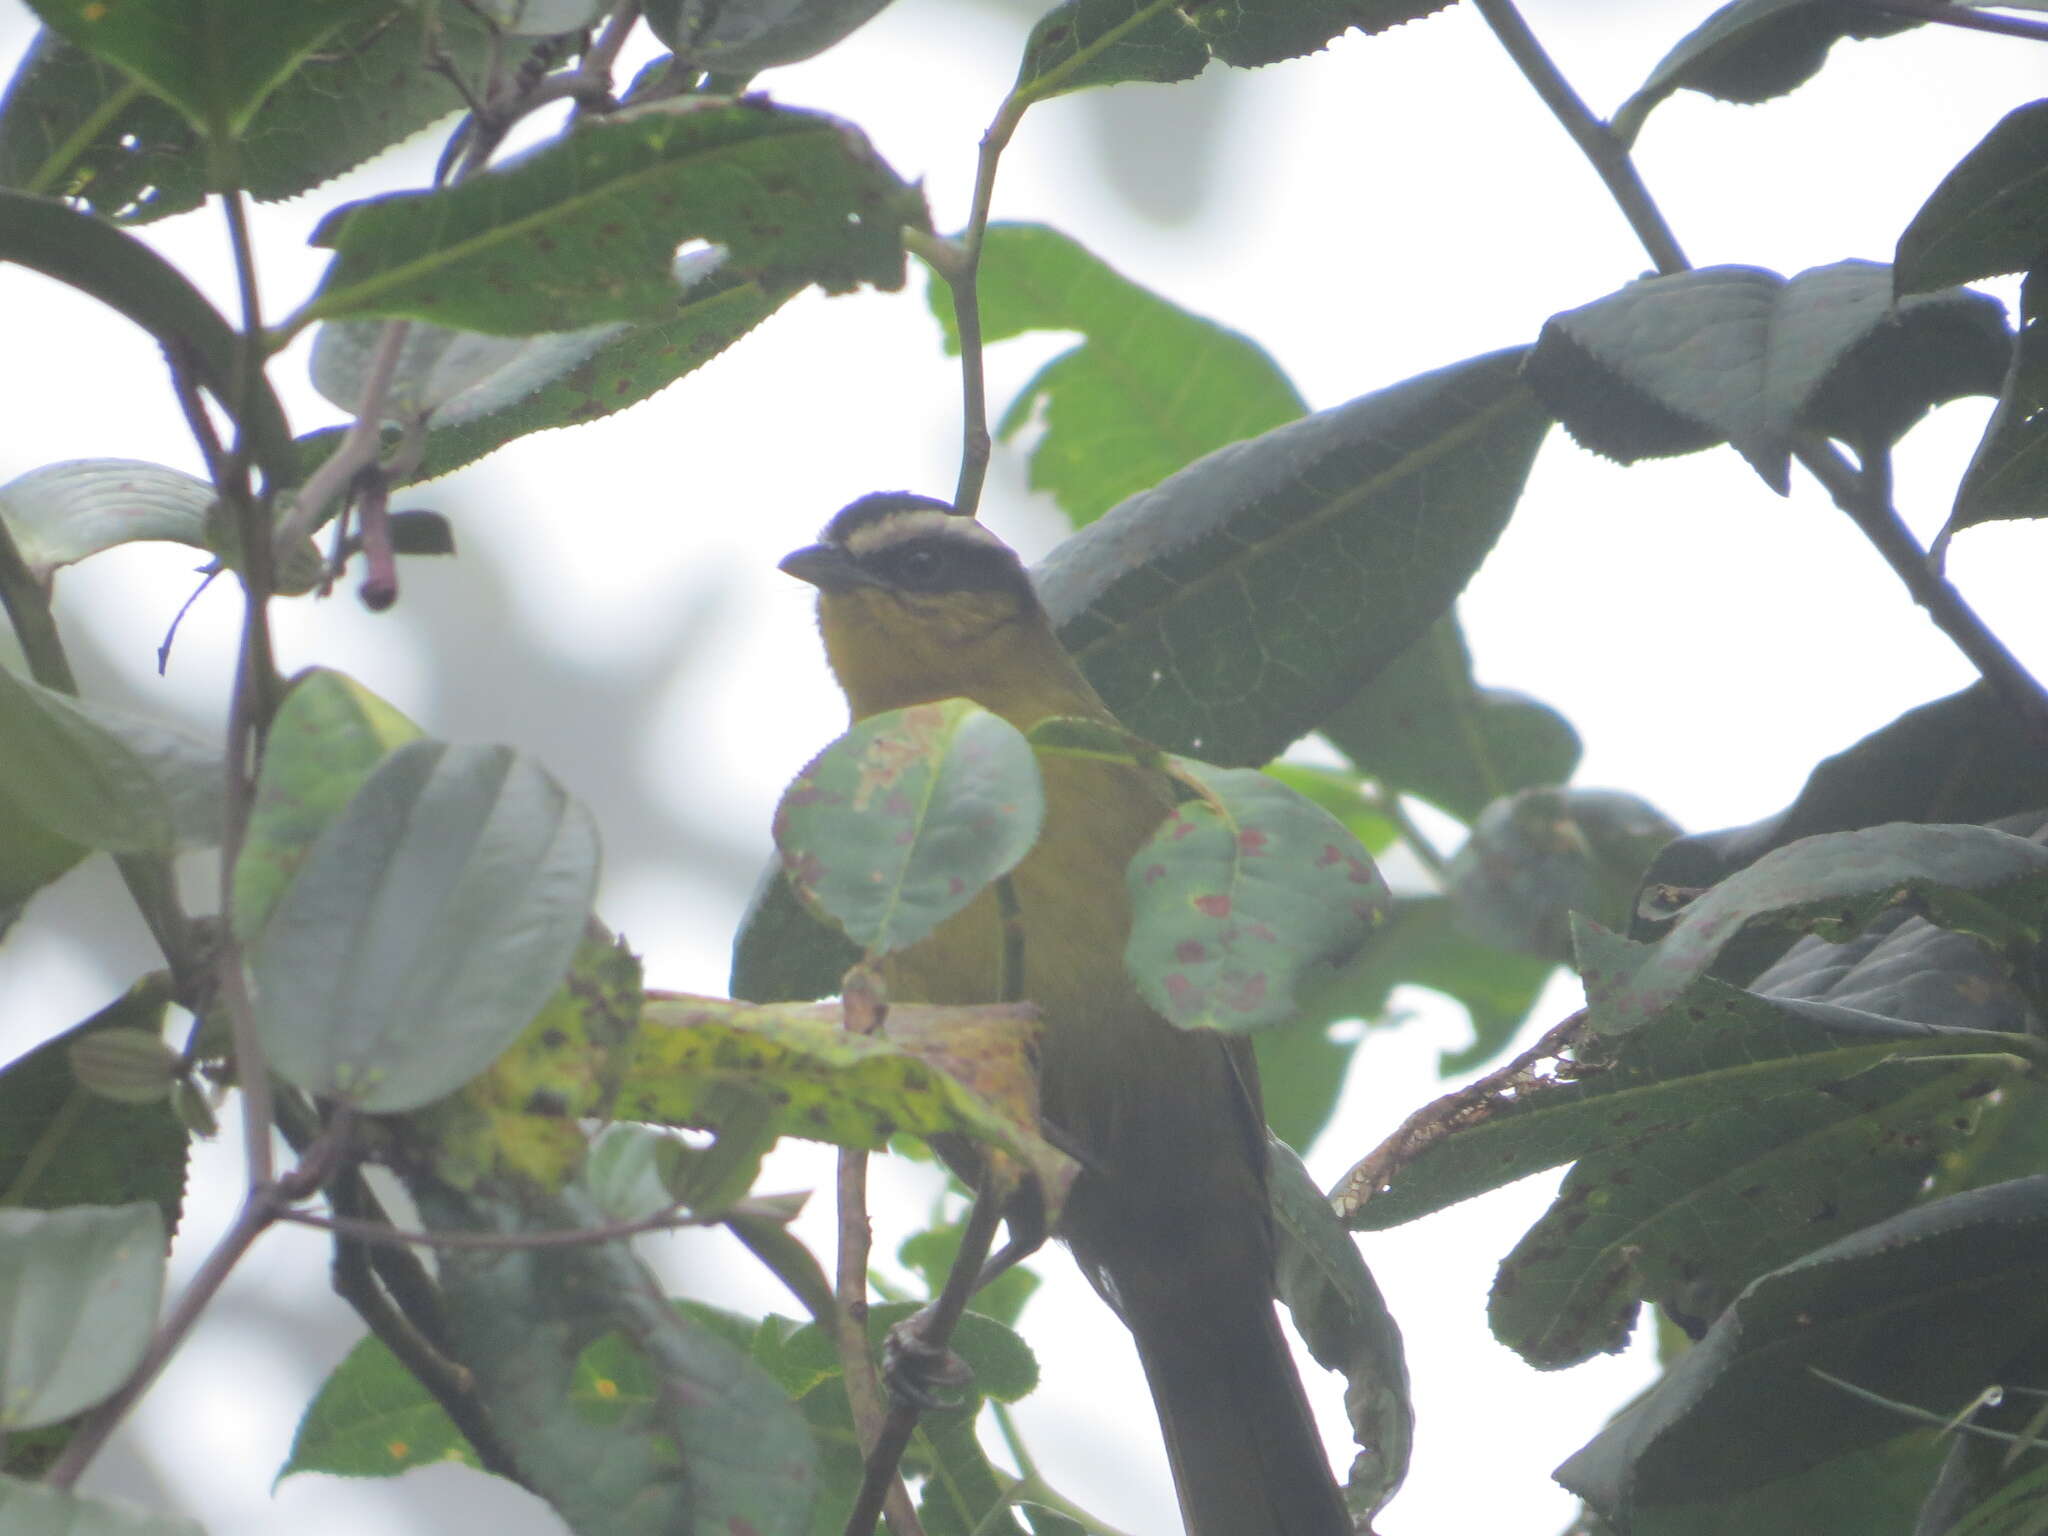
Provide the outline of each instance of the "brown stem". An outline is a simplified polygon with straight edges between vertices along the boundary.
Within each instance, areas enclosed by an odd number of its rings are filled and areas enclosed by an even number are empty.
[[[1667,275],[1689,269],[1690,264],[1638,173],[1627,150],[1608,127],[1591,112],[1542,47],[1510,0],[1473,0],[1476,7],[1518,68],[1591,164],[1661,274]]]

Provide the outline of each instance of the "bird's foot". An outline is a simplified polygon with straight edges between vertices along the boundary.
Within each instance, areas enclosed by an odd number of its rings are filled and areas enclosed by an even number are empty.
[[[973,1386],[974,1373],[966,1361],[947,1347],[930,1343],[923,1332],[929,1313],[922,1310],[890,1328],[884,1338],[882,1352],[882,1378],[891,1396],[923,1411],[945,1411],[962,1406]]]

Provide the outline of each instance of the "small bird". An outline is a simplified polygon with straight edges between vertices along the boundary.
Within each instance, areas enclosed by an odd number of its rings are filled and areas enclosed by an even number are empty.
[[[1144,1003],[1123,966],[1130,916],[1124,869],[1175,801],[1165,774],[1125,763],[1058,757],[1041,760],[1047,810],[1040,842],[1011,875],[1023,922],[1023,994],[1040,1007],[1042,1113],[1082,1166],[1057,1228],[1093,1285],[1132,1332],[1159,1416],[1188,1536],[1348,1536],[1352,1529],[1274,1311],[1272,1225],[1266,1190],[1265,1130],[1253,1057],[1245,1039],[1174,1027]],[[780,569],[820,588],[819,621],[828,659],[856,720],[914,704],[965,696],[1023,730],[1050,716],[1114,718],[1060,644],[1019,557],[985,527],[941,501],[901,492],[863,496],[833,516],[817,543],[788,555]],[[923,941],[891,957],[883,969],[893,999],[968,1005],[996,1000],[1000,930],[993,892],[986,892]]]

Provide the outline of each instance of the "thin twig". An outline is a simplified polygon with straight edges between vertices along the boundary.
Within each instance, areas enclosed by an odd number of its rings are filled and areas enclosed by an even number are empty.
[[[624,1239],[653,1232],[714,1224],[731,1213],[722,1211],[717,1217],[700,1216],[672,1206],[653,1216],[592,1227],[575,1227],[536,1232],[490,1233],[401,1229],[386,1223],[291,1209],[278,1211],[276,1219],[340,1234],[363,1243],[496,1252],[567,1247]]]
[[[1662,275],[1688,270],[1690,263],[1640,177],[1626,148],[1605,124],[1590,111],[1541,46],[1511,0],[1473,0],[1476,7],[1515,64],[1586,157]]]
[[[1805,434],[1793,444],[1795,456],[1863,532],[1933,622],[1966,657],[2041,747],[2048,747],[2048,692],[1993,632],[1929,558],[1882,489],[1882,480],[1872,487],[1837,449],[1819,434]]]
[[[330,503],[352,483],[360,472],[375,463],[380,453],[383,407],[412,322],[394,319],[384,325],[374,346],[353,421],[332,454],[318,466],[293,495],[290,506],[274,532],[273,545],[281,557],[314,532],[324,520]]]
[[[1794,454],[1877,549],[1912,596],[2015,713],[2029,734],[2048,747],[2048,695],[1931,562],[1900,518],[1885,488],[1883,465],[1874,462],[1872,475],[1861,475],[1822,435],[1808,432],[1794,441]],[[1509,0],[1473,0],[1510,55],[1583,152],[1663,274],[1689,270],[1687,260],[1617,137],[1608,126],[1595,118],[1557,70]]]
[[[931,1305],[899,1326],[911,1333],[920,1351],[935,1357],[944,1353],[954,1330],[980,1283],[1005,1203],[1004,1197],[987,1187],[976,1197],[945,1284]],[[864,1446],[866,1459],[862,1485],[844,1530],[846,1536],[869,1536],[888,1490],[901,1485],[896,1473],[921,1414],[920,1406],[901,1393],[893,1393],[879,1434],[873,1444]]]

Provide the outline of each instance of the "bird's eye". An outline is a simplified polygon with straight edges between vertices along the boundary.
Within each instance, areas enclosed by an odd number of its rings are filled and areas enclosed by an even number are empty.
[[[894,576],[900,585],[915,589],[929,590],[941,584],[946,574],[948,563],[942,552],[927,545],[914,545],[899,552],[892,562]]]

